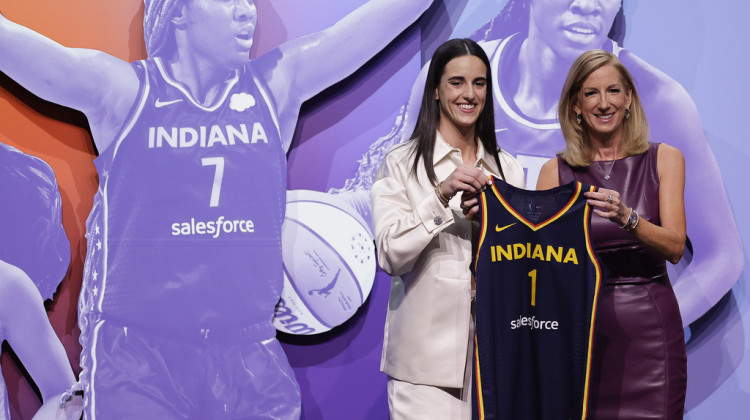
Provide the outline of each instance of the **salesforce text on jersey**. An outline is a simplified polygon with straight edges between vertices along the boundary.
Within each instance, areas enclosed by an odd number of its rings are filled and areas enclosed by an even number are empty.
[[[549,321],[537,320],[535,316],[528,317],[524,316],[519,316],[517,320],[510,321],[510,325],[512,330],[524,327],[534,330],[558,330],[559,326],[558,321]]]
[[[207,221],[197,221],[192,217],[189,222],[176,222],[171,224],[171,232],[172,236],[181,236],[208,235],[215,239],[219,237],[223,233],[227,234],[240,233],[248,234],[255,232],[253,220],[232,220],[226,219],[222,215],[215,220]]]

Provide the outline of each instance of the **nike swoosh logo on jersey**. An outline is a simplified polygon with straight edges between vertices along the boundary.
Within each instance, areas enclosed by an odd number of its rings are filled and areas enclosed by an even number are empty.
[[[508,225],[507,225],[503,227],[498,227],[500,226],[496,225],[495,230],[496,232],[500,232],[516,224],[517,223],[513,223]]]
[[[159,108],[164,107],[173,104],[178,103],[183,101],[183,99],[178,99],[165,101],[161,101],[158,97],[153,105],[157,108]]]

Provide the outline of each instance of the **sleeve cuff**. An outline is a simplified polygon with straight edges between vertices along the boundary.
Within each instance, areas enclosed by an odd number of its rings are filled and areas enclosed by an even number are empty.
[[[453,213],[450,208],[443,207],[443,206],[436,194],[432,192],[419,203],[416,210],[423,224],[428,232],[432,234],[436,233],[450,225],[454,222]]]

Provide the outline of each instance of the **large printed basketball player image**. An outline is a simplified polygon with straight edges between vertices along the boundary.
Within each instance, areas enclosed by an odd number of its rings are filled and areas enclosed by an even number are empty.
[[[300,416],[300,391],[271,323],[282,285],[281,229],[286,201],[286,156],[303,102],[352,73],[408,26],[432,3],[428,0],[371,0],[327,30],[293,40],[251,61],[249,56],[258,17],[252,0],[146,0],[143,26],[149,58],[132,64],[95,50],[69,48],[0,16],[0,70],[39,97],[84,112],[99,154],[95,161],[100,185],[87,224],[87,256],[79,306],[82,352],[80,386],[85,396],[84,410],[86,419],[156,418],[160,419],[257,418],[294,419]]]
[[[494,77],[495,119],[498,142],[525,166],[527,186],[534,187],[542,164],[565,147],[556,113],[558,97],[568,69],[577,56],[588,50],[600,48],[614,53],[632,73],[640,91],[654,141],[668,142],[682,151],[686,162],[686,179],[685,200],[688,225],[689,252],[680,265],[679,276],[671,275],[684,323],[688,325],[703,315],[729,291],[739,278],[744,261],[740,239],[719,169],[704,132],[700,116],[692,99],[679,83],[632,52],[621,47],[625,33],[623,0],[508,0],[501,12],[473,35],[490,57]],[[414,127],[427,65],[415,83],[405,112],[390,134],[374,142],[357,174],[342,190],[370,189],[379,162],[391,146],[406,140]]]
[[[61,211],[61,199],[54,173],[45,162],[0,142],[0,216],[0,342],[7,341],[34,381],[43,399],[43,405],[34,416],[34,420],[79,419],[81,412],[81,399],[69,392],[75,383],[75,377],[62,344],[56,335],[47,317],[43,301],[51,298],[66,273],[70,260],[70,246],[62,224]],[[0,375],[0,420],[11,420],[5,384]]]

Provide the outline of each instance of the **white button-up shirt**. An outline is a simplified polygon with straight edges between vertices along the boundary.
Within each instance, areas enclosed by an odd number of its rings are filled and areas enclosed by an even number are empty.
[[[412,171],[414,140],[392,148],[384,159],[371,192],[375,236],[379,266],[393,277],[386,321],[381,370],[393,378],[413,383],[458,388],[463,387],[471,319],[471,222],[465,219],[460,208],[460,194],[456,195],[445,209],[440,201],[420,161],[415,178]],[[463,161],[461,151],[450,146],[438,132],[433,157],[433,167],[438,180],[445,180]],[[500,159],[506,182],[518,187],[524,188],[524,173],[520,164],[509,153],[501,152]],[[494,160],[478,141],[476,168],[481,168],[485,174],[499,177],[499,171]]]

